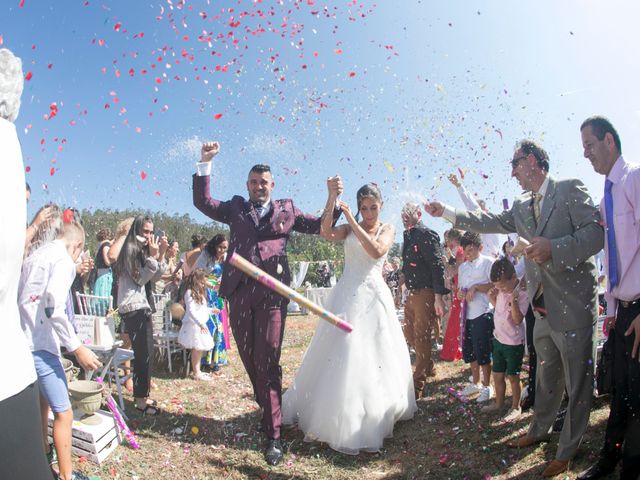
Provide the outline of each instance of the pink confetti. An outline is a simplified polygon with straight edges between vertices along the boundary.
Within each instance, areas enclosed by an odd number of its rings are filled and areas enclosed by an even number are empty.
[[[51,175],[49,176],[53,176],[55,173],[55,167],[51,167],[50,170],[49,174]]]
[[[57,115],[58,111],[58,108],[56,102],[53,102],[50,106],[50,112],[47,117],[46,115],[47,120],[49,120],[53,118]]]
[[[349,77],[354,77],[356,76],[356,72],[353,72],[353,71],[349,73]]]
[[[25,80],[28,81],[32,79],[33,75],[31,71],[27,72],[25,76]]]
[[[25,170],[28,174],[31,170],[31,167],[30,166],[26,166],[25,169]]]
[[[119,32],[121,28],[121,23],[119,22],[114,25],[114,30],[117,32]]]
[[[154,194],[155,196],[160,197],[161,195],[162,194],[158,191],[155,191]]]
[[[214,115],[214,119],[217,120],[221,119],[223,115],[222,113],[218,113]]]
[[[21,0],[19,6],[21,8],[25,7],[24,6],[25,0]]]
[[[139,174],[140,178],[144,181],[146,179],[147,175],[147,173],[143,170],[141,170]]]
[[[135,130],[136,133],[140,134],[142,130],[141,127],[136,127]]]

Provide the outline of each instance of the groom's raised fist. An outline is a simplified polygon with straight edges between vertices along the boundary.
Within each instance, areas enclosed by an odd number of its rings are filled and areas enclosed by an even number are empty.
[[[220,144],[217,142],[207,142],[202,145],[201,154],[201,162],[206,162],[211,161],[213,157],[219,153],[220,148]]]

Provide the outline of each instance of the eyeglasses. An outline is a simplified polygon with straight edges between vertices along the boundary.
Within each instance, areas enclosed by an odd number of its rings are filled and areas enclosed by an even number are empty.
[[[518,157],[511,160],[510,162],[512,169],[514,169],[518,167],[520,161],[527,158],[528,156],[529,155],[524,155],[519,157]]]

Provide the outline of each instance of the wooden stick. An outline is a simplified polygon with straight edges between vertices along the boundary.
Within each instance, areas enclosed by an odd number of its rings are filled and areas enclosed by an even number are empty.
[[[303,307],[314,313],[324,320],[334,325],[348,333],[352,332],[352,326],[348,323],[342,320],[332,313],[327,311],[262,270],[238,254],[234,253],[229,259],[229,263],[243,272],[255,280],[261,283],[285,298],[294,301]]]

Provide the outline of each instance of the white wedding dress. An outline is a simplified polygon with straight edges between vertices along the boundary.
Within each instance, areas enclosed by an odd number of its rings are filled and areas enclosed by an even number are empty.
[[[296,424],[305,434],[305,441],[319,441],[327,443],[333,449],[346,454],[357,454],[361,451],[376,452],[382,447],[384,439],[392,436],[394,424],[398,421],[412,418],[417,409],[415,400],[410,358],[400,324],[397,318],[391,293],[382,276],[382,268],[386,255],[376,260],[368,255],[355,235],[351,233],[344,239],[345,266],[343,275],[330,293],[326,306],[327,310],[337,314],[353,326],[353,332],[347,333],[321,319],[293,383],[283,395],[283,424]]]

